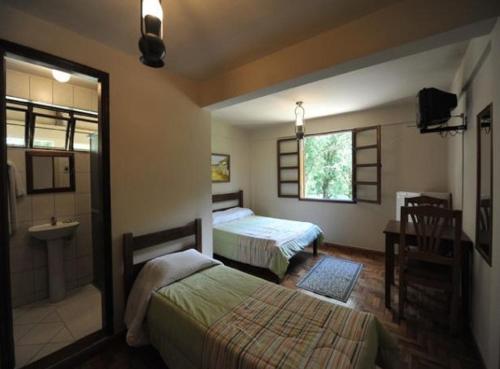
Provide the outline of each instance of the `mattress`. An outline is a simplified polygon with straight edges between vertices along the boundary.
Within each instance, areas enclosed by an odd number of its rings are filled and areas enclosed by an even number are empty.
[[[373,315],[354,311],[348,308],[319,300],[296,291],[284,288],[222,265],[204,270],[159,290],[152,296],[147,315],[147,325],[151,342],[171,369],[189,369],[193,368],[226,369],[253,367],[258,368],[287,368],[286,363],[296,366],[297,357],[286,358],[274,357],[279,354],[276,350],[256,355],[255,350],[275,344],[287,353],[295,353],[299,357],[310,357],[311,363],[303,368],[337,368],[370,369],[375,367],[376,357],[388,363],[385,367],[393,368],[395,345]],[[336,366],[315,365],[326,356]],[[319,318],[327,316],[329,329],[325,331],[323,323],[317,324]],[[337,355],[328,354],[323,348],[331,346]],[[267,363],[251,363],[252,358],[265,359]],[[268,365],[273,360],[278,360],[280,365]],[[242,365],[231,362],[237,356]],[[233,346],[238,342],[246,348]],[[317,357],[309,354],[318,351]],[[242,358],[244,353],[253,356]],[[293,349],[287,349],[287,345],[293,345]],[[309,328],[304,331],[303,323]],[[308,337],[302,336],[306,330]],[[317,332],[312,328],[318,326]],[[300,347],[306,351],[300,352]]]
[[[313,242],[317,238],[322,242],[323,234],[319,227],[311,223],[272,218],[252,215],[235,220],[215,225],[213,229],[213,237],[214,253],[223,257],[243,263],[268,269],[281,278],[285,275],[291,258]]]

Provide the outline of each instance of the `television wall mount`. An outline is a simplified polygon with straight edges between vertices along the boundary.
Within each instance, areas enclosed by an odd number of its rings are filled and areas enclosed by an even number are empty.
[[[432,128],[422,128],[420,129],[420,133],[430,133],[453,132],[458,132],[465,131],[467,128],[467,119],[464,113],[457,115],[452,115],[451,118],[460,118],[461,120],[461,124],[459,125],[449,125],[449,122],[444,123],[436,127]]]

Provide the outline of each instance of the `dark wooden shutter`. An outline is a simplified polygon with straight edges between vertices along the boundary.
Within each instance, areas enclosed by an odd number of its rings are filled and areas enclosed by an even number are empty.
[[[381,204],[381,126],[373,126],[355,129],[353,138],[354,158],[354,197],[357,202],[364,202]]]
[[[300,171],[299,167],[300,163],[299,150],[299,145],[296,138],[286,138],[277,140],[277,167],[278,173],[277,177],[278,193],[278,197],[291,198],[299,198],[300,188],[299,184],[300,180]]]

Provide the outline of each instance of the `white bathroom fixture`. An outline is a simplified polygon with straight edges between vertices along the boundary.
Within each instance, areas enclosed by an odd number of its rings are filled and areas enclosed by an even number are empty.
[[[48,257],[48,270],[49,292],[49,297],[51,302],[56,302],[64,299],[66,291],[65,286],[64,257],[64,241],[74,236],[79,224],[76,220],[71,222],[58,222],[54,225],[50,224],[44,224],[30,227],[29,232],[32,237],[46,242]]]

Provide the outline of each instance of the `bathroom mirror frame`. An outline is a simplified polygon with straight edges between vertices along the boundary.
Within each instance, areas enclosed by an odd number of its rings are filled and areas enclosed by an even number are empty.
[[[86,356],[111,340],[114,334],[112,255],[111,228],[109,116],[109,77],[108,73],[41,51],[6,40],[0,38],[0,183],[2,184],[0,192],[0,288],[2,292],[0,308],[0,369],[13,369],[15,365],[15,347],[13,333],[13,316],[11,295],[8,210],[8,195],[6,186],[7,180],[6,109],[6,68],[5,57],[14,56],[45,67],[54,67],[74,73],[86,75],[95,78],[98,82],[98,112],[99,120],[97,162],[99,175],[96,181],[99,195],[92,207],[93,216],[97,213],[98,235],[102,249],[102,260],[97,267],[102,275],[102,329],[71,344],[29,365],[24,368],[69,367],[74,367]]]
[[[489,103],[477,116],[477,179],[476,220],[476,239],[475,246],[477,251],[490,266],[492,266],[492,220],[493,214],[492,210],[493,198],[493,141],[493,106]],[[483,171],[483,162],[485,154],[489,156],[489,175]],[[482,190],[485,184],[489,187],[489,199],[483,199]],[[488,139],[489,149],[487,153],[483,151],[484,138]]]
[[[72,152],[45,150],[30,150],[26,152],[26,159],[27,193],[30,194],[54,193],[65,192],[75,192],[75,174],[74,153]],[[35,188],[34,168],[33,159],[36,157],[50,157],[54,163],[54,158],[69,158],[69,186],[65,187],[56,187],[55,174],[55,169],[53,164],[52,169],[53,186],[45,188]]]

